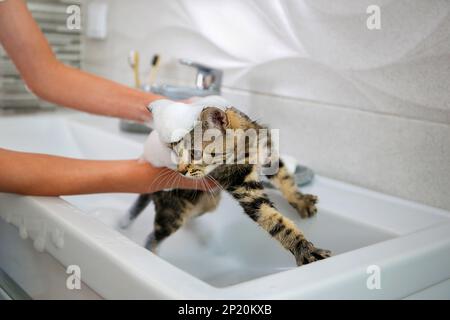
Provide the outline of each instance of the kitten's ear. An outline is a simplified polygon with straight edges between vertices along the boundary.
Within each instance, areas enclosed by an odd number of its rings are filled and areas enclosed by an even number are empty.
[[[203,110],[200,117],[202,122],[207,125],[208,128],[217,128],[222,130],[226,128],[228,124],[228,120],[225,112],[222,110],[218,108],[214,107],[208,107],[204,109]]]

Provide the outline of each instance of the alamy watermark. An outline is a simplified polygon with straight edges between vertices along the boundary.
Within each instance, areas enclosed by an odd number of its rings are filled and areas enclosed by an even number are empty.
[[[371,265],[367,267],[366,272],[366,273],[370,275],[367,277],[366,284],[367,289],[372,290],[377,290],[381,289],[381,268],[377,265]]]
[[[377,5],[369,5],[366,10],[366,13],[369,14],[366,21],[366,25],[369,30],[380,30],[381,28],[381,10],[379,6]]]
[[[256,165],[260,171],[260,174],[268,175],[277,174],[279,167],[279,129],[253,128],[245,129],[222,129],[214,128],[202,129],[199,121],[191,133],[187,131],[176,130],[173,134],[178,137],[183,136],[181,140],[171,146],[173,151],[171,158],[172,163],[179,167],[183,165],[189,165],[206,167],[207,166],[216,166],[226,164],[247,164]]]
[[[80,290],[81,288],[81,268],[77,265],[69,265],[66,270],[66,273],[70,275],[66,278],[66,288],[69,290]]]
[[[81,9],[79,5],[71,5],[66,8],[66,12],[68,16],[66,20],[66,26],[68,30],[80,30],[81,28]]]

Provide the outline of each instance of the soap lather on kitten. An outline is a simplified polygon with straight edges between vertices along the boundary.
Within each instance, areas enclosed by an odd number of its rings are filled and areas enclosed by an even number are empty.
[[[222,108],[201,106],[195,117],[195,123],[187,134],[174,138],[163,135],[163,141],[170,151],[176,154],[176,169],[185,176],[195,178],[205,177],[214,180],[220,188],[215,188],[209,192],[178,189],[140,195],[129,211],[121,227],[127,227],[146,207],[152,200],[155,205],[154,229],[148,236],[145,247],[154,251],[161,242],[179,229],[190,219],[209,211],[213,211],[219,204],[221,191],[225,191],[238,201],[247,216],[259,225],[285,248],[293,254],[299,266],[329,257],[330,251],[317,248],[309,241],[292,221],[281,214],[268,197],[260,180],[259,170],[262,164],[255,164],[250,158],[251,141],[238,134],[245,134],[245,130],[254,130],[267,129],[233,107]],[[271,161],[278,161],[278,170],[266,175],[272,185],[279,189],[284,197],[297,211],[302,218],[308,218],[317,213],[316,205],[317,197],[313,195],[303,194],[299,191],[293,176],[287,170],[282,160],[272,156]],[[223,144],[220,152],[211,148],[212,141],[202,140],[200,146],[195,144],[195,134],[213,129],[221,133]],[[235,156],[239,139],[244,139],[245,151],[232,162],[228,161],[233,152]],[[225,132],[230,129],[234,131],[236,137],[231,145],[225,143]],[[212,153],[208,161],[203,161],[206,150]],[[153,110],[155,117],[155,122],[158,121],[157,111]],[[166,109],[171,107],[165,104]],[[267,142],[271,141],[270,136]]]

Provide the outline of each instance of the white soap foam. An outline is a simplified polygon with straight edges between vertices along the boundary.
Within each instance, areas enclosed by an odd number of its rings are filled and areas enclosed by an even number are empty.
[[[28,237],[28,232],[26,226],[25,217],[22,217],[21,222],[19,226],[19,234],[22,239],[27,239]]]
[[[198,118],[203,107],[199,105],[192,105],[179,102],[175,102],[168,100],[158,100],[150,105],[150,109],[153,115],[153,125],[155,130],[157,131],[162,142],[167,143],[177,142],[183,138],[185,134],[189,132],[194,127],[195,123]]]
[[[144,145],[144,151],[142,157],[142,159],[148,162],[157,167],[164,167],[175,168],[175,164],[172,160],[172,150],[164,143],[163,143],[159,137],[159,133],[155,130],[151,132]]]
[[[142,159],[149,162],[156,167],[164,167],[175,168],[175,162],[173,158],[172,152],[166,143],[176,142],[182,139],[188,132],[194,128],[195,124],[199,117],[202,110],[206,107],[215,107],[223,109],[231,105],[227,100],[219,96],[207,96],[209,97],[200,98],[189,104],[163,99],[155,101],[148,106],[153,115],[153,120],[152,127],[154,128],[144,145],[144,150]]]
[[[61,230],[57,228],[54,228],[51,233],[51,237],[52,241],[55,246],[56,247],[60,249],[64,247],[64,232]]]

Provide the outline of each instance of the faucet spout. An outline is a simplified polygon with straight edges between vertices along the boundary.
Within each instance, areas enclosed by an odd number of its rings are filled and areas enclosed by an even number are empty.
[[[197,69],[197,74],[195,83],[197,88],[202,90],[206,90],[215,91],[220,95],[220,88],[221,90],[223,72],[222,70],[198,63],[188,59],[180,59],[179,62],[184,65],[192,67]]]

